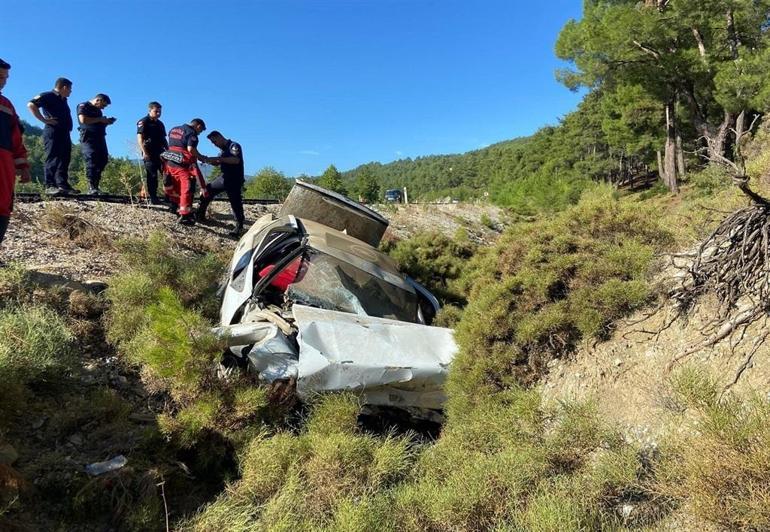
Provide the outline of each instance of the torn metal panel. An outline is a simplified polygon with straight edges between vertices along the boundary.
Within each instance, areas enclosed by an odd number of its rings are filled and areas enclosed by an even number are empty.
[[[361,391],[367,404],[403,407],[411,406],[428,409],[441,409],[445,399],[443,385],[447,376],[449,365],[457,352],[452,330],[387,319],[353,315],[346,313],[319,309],[295,304],[292,308],[298,330],[299,357],[297,388],[299,397],[306,398],[318,392],[350,390]]]
[[[258,373],[259,379],[268,383],[278,380],[295,378],[297,374],[298,360],[299,356],[295,346],[276,324],[267,322],[255,322],[215,328],[215,334],[226,338],[231,353],[239,357],[247,357],[252,370]]]

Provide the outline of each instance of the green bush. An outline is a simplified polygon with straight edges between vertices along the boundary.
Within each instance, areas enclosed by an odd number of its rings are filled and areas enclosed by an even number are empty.
[[[469,294],[469,302],[456,329],[460,352],[453,364],[449,386],[453,399],[463,392],[476,396],[482,389],[492,392],[515,383],[528,383],[537,378],[551,358],[568,353],[582,337],[606,335],[612,322],[646,304],[649,298],[647,275],[652,265],[654,252],[668,245],[673,239],[659,222],[660,217],[643,205],[620,199],[610,187],[596,187],[585,194],[578,204],[551,219],[516,224],[506,231],[494,248],[478,254],[471,260],[458,284]]]
[[[425,286],[439,298],[445,302],[465,303],[465,294],[454,285],[455,281],[462,276],[470,258],[475,254],[478,246],[469,240],[467,233],[456,235],[454,239],[439,233],[430,232],[418,234],[408,239],[384,245],[384,250],[398,262],[400,270],[412,277]]]
[[[11,382],[25,384],[69,371],[74,361],[72,351],[74,338],[65,321],[59,314],[48,308],[40,306],[23,306],[0,311],[0,384]]]

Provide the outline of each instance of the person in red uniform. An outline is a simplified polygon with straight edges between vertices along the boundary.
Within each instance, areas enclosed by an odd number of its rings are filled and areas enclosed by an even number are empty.
[[[19,173],[21,183],[30,181],[30,173],[26,149],[23,143],[22,128],[19,118],[12,104],[2,93],[9,76],[10,64],[0,59],[0,242],[2,242],[9,223],[12,206],[16,177]]]
[[[164,190],[173,207],[180,216],[179,222],[185,225],[195,225],[195,220],[192,211],[193,197],[196,179],[201,189],[203,196],[207,198],[206,182],[197,164],[198,160],[206,162],[207,158],[198,152],[198,135],[206,129],[203,120],[195,117],[190,123],[172,128],[168,134],[168,142],[169,150],[160,155],[166,161],[166,170],[171,179],[164,184]]]

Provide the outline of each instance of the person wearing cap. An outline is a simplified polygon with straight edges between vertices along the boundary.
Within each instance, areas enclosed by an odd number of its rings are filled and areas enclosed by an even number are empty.
[[[10,64],[0,59],[0,244],[3,239],[9,224],[13,200],[16,177],[18,173],[21,182],[27,182],[31,180],[26,148],[23,143],[22,128],[21,123],[13,105],[2,93],[9,76]]]
[[[41,93],[35,97],[26,105],[35,118],[44,124],[43,139],[46,157],[44,169],[46,192],[50,194],[78,194],[79,191],[70,186],[68,171],[71,158],[72,144],[70,134],[73,128],[73,123],[70,109],[67,100],[72,91],[72,83],[68,78],[57,78],[53,90]]]
[[[162,112],[162,107],[160,103],[153,101],[148,104],[148,114],[137,122],[137,142],[141,150],[146,176],[146,190],[148,194],[150,203],[154,205],[160,204],[157,194],[158,182],[158,174],[162,172],[163,165],[160,157],[161,153],[168,149],[165,126],[160,119]]]
[[[169,178],[164,184],[164,191],[171,204],[172,212],[179,213],[179,222],[185,225],[195,225],[195,219],[192,213],[193,194],[196,180],[199,184],[205,197],[208,193],[205,188],[206,183],[197,164],[198,160],[206,162],[208,158],[198,152],[198,135],[206,129],[204,121],[198,117],[188,123],[172,128],[168,134],[168,143],[169,149],[161,155],[165,162],[165,167]]]
[[[90,100],[79,104],[77,108],[80,135],[81,149],[85,162],[86,175],[89,185],[89,194],[96,195],[101,193],[99,189],[102,173],[108,162],[109,156],[106,141],[106,127],[117,120],[113,117],[105,117],[102,110],[112,103],[108,95],[99,93]]]
[[[220,151],[218,157],[208,158],[208,163],[219,166],[222,172],[221,176],[206,185],[205,189],[208,193],[208,197],[202,197],[196,215],[198,222],[206,221],[206,209],[215,196],[223,192],[227,194],[236,223],[235,227],[228,233],[232,236],[238,236],[242,233],[245,221],[242,194],[242,188],[245,181],[243,153],[240,145],[225,137],[218,131],[213,131],[206,136]]]

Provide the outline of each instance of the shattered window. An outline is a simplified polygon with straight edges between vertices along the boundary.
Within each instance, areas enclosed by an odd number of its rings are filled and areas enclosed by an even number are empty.
[[[323,253],[311,253],[306,256],[306,268],[301,276],[293,283],[289,285],[286,293],[288,298],[297,303],[309,306],[367,316],[379,317],[411,322],[417,322],[417,298],[415,294],[400,288],[344,262]]]

